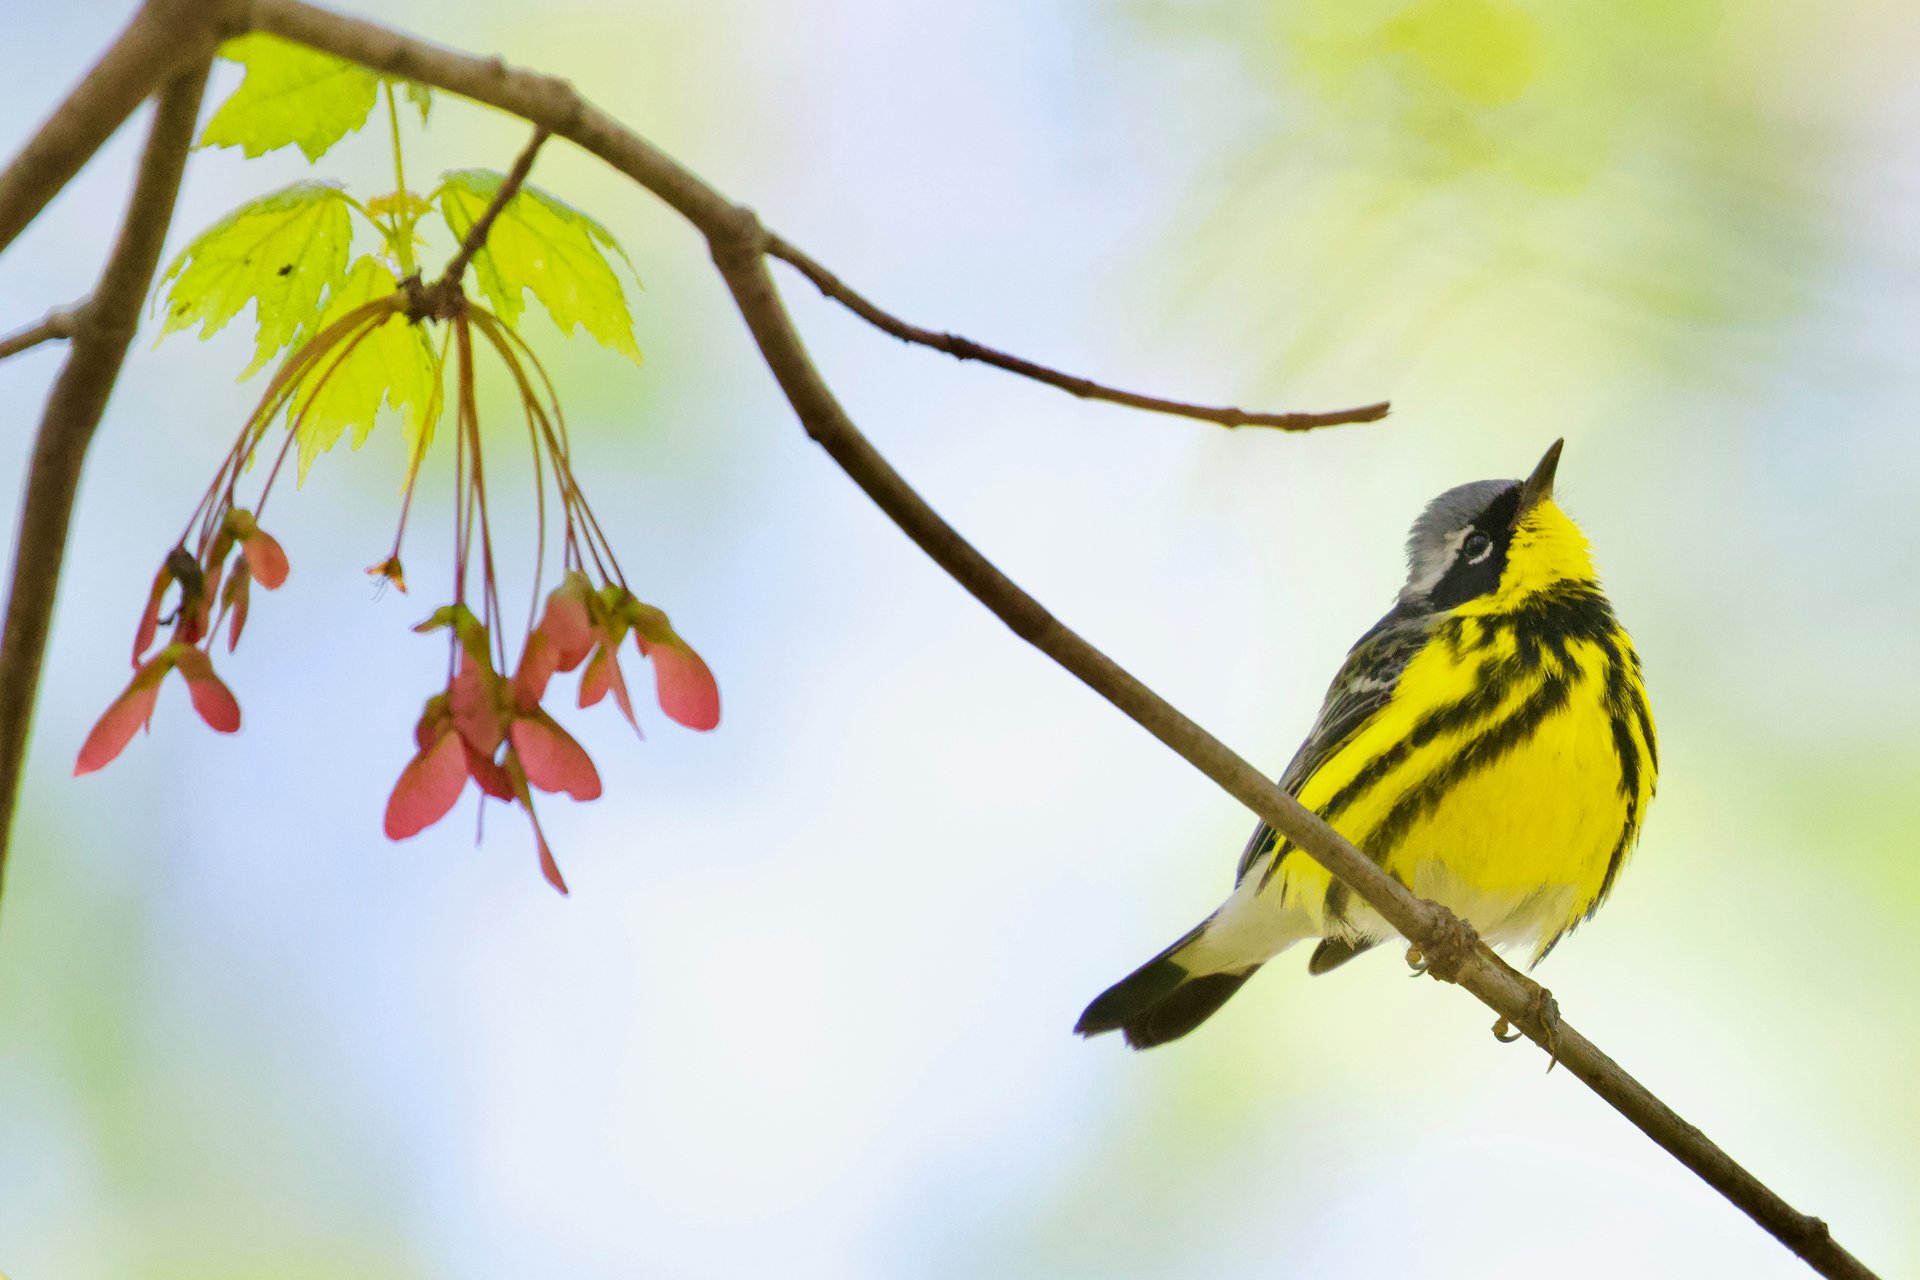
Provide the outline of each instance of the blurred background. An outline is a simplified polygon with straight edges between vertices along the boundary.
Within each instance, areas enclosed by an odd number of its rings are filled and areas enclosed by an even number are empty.
[[[1803,1275],[1799,1263],[1534,1050],[1496,1045],[1470,997],[1409,978],[1388,947],[1323,980],[1287,958],[1191,1040],[1145,1056],[1068,1034],[1081,1005],[1219,900],[1251,820],[1191,770],[1012,637],[911,548],[797,430],[688,228],[592,160],[552,145],[534,180],[610,223],[646,281],[632,297],[645,368],[537,330],[565,390],[583,479],[641,594],[665,607],[719,674],[726,720],[707,736],[650,717],[643,743],[604,709],[570,719],[610,785],[601,802],[543,808],[574,896],[544,886],[520,815],[495,808],[475,848],[471,803],[415,841],[387,843],[379,815],[445,651],[406,630],[440,599],[446,476],[421,499],[406,595],[376,595],[360,570],[386,555],[403,455],[394,430],[324,460],[273,521],[294,568],[223,669],[246,709],[243,733],[219,738],[169,689],[148,737],[98,777],[67,777],[84,732],[126,679],[126,648],[150,576],[259,389],[235,384],[251,332],[138,342],[86,472],[0,923],[0,1271],[39,1277],[1423,1276]],[[1911,992],[1920,961],[1920,667],[1915,217],[1920,9],[1890,0],[1132,0],[1124,2],[389,0],[378,15],[408,30],[560,74],[901,315],[1131,387],[1204,401],[1314,410],[1391,397],[1389,421],[1290,438],[1129,413],[898,346],[782,279],[825,372],[881,448],[1003,568],[1177,705],[1276,772],[1292,753],[1347,645],[1391,602],[1412,515],[1448,485],[1523,472],[1563,434],[1562,490],[1646,659],[1665,767],[1643,844],[1610,905],[1541,970],[1574,1023],[1887,1277],[1920,1269],[1920,1019]],[[0,329],[85,293],[114,231],[141,129],[128,128],[0,263]],[[0,150],[10,155],[133,7],[82,0],[12,12],[0,51]],[[444,168],[509,166],[525,128],[446,98],[408,153],[417,186]],[[174,244],[236,204],[309,172],[297,155],[218,152],[189,169]],[[58,351],[0,363],[0,472],[18,476]],[[377,128],[320,162],[365,196],[391,187]]]

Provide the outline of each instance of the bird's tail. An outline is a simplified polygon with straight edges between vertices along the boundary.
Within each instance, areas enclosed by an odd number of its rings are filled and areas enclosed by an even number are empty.
[[[1221,955],[1218,945],[1209,945],[1208,931],[1218,919],[1211,917],[1095,999],[1082,1014],[1074,1030],[1084,1037],[1122,1029],[1128,1044],[1137,1049],[1155,1047],[1188,1034],[1213,1014],[1257,971],[1266,957],[1236,964]]]

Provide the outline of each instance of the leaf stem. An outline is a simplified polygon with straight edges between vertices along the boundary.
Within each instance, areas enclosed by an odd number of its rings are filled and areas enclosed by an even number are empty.
[[[432,391],[428,406],[422,418],[419,433],[411,445],[401,513],[389,559],[399,561],[412,502],[417,488],[419,473],[431,441],[433,429],[443,410],[445,368],[452,337],[450,325],[443,336],[441,348],[434,361]]]
[[[458,423],[468,436],[470,457],[469,486],[477,504],[482,564],[482,600],[484,619],[494,640],[498,670],[506,671],[504,638],[500,631],[503,618],[498,599],[496,563],[491,541],[490,518],[486,498],[479,418],[474,382],[474,360],[469,319],[463,315],[453,320],[455,341],[460,350],[463,372],[459,385],[460,405]]]
[[[545,467],[543,459],[540,418],[543,412],[533,398],[528,381],[512,353],[501,341],[491,320],[480,307],[470,309],[470,314],[518,384],[530,441],[536,508],[536,541],[527,630],[529,637],[538,621],[546,548],[548,517],[545,496]],[[560,491],[571,537],[571,511],[566,509],[564,484],[556,473],[556,488]]]
[[[332,379],[361,343],[386,322],[386,318],[377,315],[337,345],[329,364],[319,372],[305,398],[298,408],[289,410],[286,432],[287,438],[270,469],[254,508],[255,519],[261,515],[291,444],[297,440],[308,416]],[[234,506],[234,489],[240,473],[236,467],[228,487],[227,504]],[[288,405],[298,396],[299,388],[293,385],[287,400]]]
[[[402,137],[396,98],[392,82],[386,79],[382,83],[387,109],[396,185],[397,209],[394,215],[394,226],[389,239],[403,276],[412,274],[415,270],[412,245],[414,228],[417,219],[411,210],[404,167]]]

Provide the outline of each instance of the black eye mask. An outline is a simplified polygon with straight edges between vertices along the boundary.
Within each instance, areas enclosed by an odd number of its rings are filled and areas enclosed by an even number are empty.
[[[1517,487],[1500,494],[1476,517],[1446,573],[1429,594],[1428,601],[1434,610],[1449,609],[1496,590],[1503,575],[1514,530],[1512,526],[1518,509],[1519,491]],[[1491,549],[1476,563],[1470,560],[1465,544],[1476,541],[1476,534],[1488,539]]]

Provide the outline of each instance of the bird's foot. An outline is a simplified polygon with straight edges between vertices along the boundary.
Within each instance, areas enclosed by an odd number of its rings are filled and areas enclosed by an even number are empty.
[[[1418,950],[1421,971],[1440,981],[1457,982],[1463,970],[1480,947],[1480,938],[1471,925],[1443,907],[1431,902],[1421,904],[1431,912],[1431,930]]]
[[[1411,972],[1410,976],[1417,977],[1425,975],[1428,971],[1429,965],[1418,946],[1409,945],[1406,954],[1406,962]]]
[[[1530,1034],[1549,1052],[1549,1073],[1559,1060],[1559,1031],[1561,1024],[1557,1003],[1550,991],[1543,987],[1537,987],[1523,1020],[1538,1029],[1535,1035],[1532,1029],[1523,1031],[1504,1015],[1497,1020],[1492,1029],[1495,1038],[1503,1043],[1510,1043]]]
[[[1549,1074],[1559,1061],[1559,1033],[1561,1022],[1557,1002],[1550,991],[1543,987],[1538,987],[1530,1013],[1539,1024],[1543,1034],[1543,1046],[1549,1054],[1548,1070]]]

